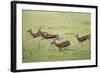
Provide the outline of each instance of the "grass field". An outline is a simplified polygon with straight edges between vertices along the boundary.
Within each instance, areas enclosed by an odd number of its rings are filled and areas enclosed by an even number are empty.
[[[73,60],[83,60],[90,59],[91,57],[91,52],[90,41],[84,41],[83,44],[84,46],[79,45],[76,47],[75,47],[78,43],[77,38],[76,40],[75,34],[78,33],[80,34],[80,36],[91,33],[90,30],[91,29],[90,26],[91,25],[90,20],[91,17],[90,14],[86,13],[82,13],[66,12],[56,12],[40,11],[33,11],[23,10],[23,15],[22,13],[23,21],[23,43],[23,55],[22,53],[23,59],[21,60],[26,63],[31,62],[35,62],[52,61],[56,61]],[[47,40],[45,39],[40,42],[41,37],[33,38],[32,37],[27,31],[28,30],[31,28],[32,30],[32,32],[37,32],[37,31],[41,25],[42,29],[42,31],[43,31],[54,34],[58,34],[65,39],[70,41],[72,43],[67,51],[67,47],[66,49],[66,53],[61,53],[55,45],[51,45],[49,40]]]

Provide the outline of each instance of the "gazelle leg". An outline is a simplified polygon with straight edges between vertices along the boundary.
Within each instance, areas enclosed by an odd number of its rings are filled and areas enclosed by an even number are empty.
[[[81,50],[83,47],[83,43],[81,43]]]
[[[74,47],[76,48],[80,43],[79,43]]]
[[[43,40],[43,39],[42,37],[39,41],[38,45],[38,49],[40,49],[41,40]]]
[[[64,53],[66,53],[63,48],[62,51]]]
[[[59,52],[61,52],[65,53],[65,51],[61,48],[59,48]]]
[[[50,47],[52,47],[52,44],[50,44]],[[50,41],[51,43],[51,40]]]
[[[63,51],[61,49],[63,48],[59,48],[59,52]]]
[[[88,46],[86,44],[82,43],[82,46]],[[90,41],[88,44],[90,45]]]
[[[40,40],[40,41],[44,39],[43,36]]]
[[[42,38],[41,38],[38,43],[37,48],[37,50],[36,51],[40,49],[41,41],[42,40],[44,39]]]

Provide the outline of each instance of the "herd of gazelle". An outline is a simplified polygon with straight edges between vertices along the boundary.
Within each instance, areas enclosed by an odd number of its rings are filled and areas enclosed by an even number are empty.
[[[57,48],[58,46],[59,52],[64,51],[65,46],[66,48],[70,46],[71,44],[69,40],[67,40],[63,41],[59,43],[55,42],[60,39],[59,36],[59,35],[54,34],[50,34],[47,32],[45,32],[41,31],[41,26],[38,31],[35,33],[32,32],[32,29],[30,29],[26,32],[29,32],[32,37],[34,38],[38,37],[42,37],[41,41],[43,39],[51,39],[52,40],[51,44],[54,44]],[[90,40],[90,36],[91,38],[90,34],[85,35],[80,37],[79,34],[76,34],[75,37],[76,37],[78,42],[81,43],[86,40]]]
[[[51,34],[50,34],[46,32],[42,32],[41,30],[41,26],[38,31],[35,33],[32,32],[32,29],[30,29],[26,32],[29,32],[33,37],[34,38],[41,36],[43,40],[44,39],[48,39],[57,38],[55,39],[59,38],[59,35]]]

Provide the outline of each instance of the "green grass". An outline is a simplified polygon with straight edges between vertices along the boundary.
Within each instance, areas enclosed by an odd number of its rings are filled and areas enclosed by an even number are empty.
[[[91,18],[90,14],[86,13],[79,13],[65,12],[54,12],[38,11],[31,11],[23,10],[23,56],[23,62],[33,62],[50,61],[56,61],[73,60],[82,60],[89,59],[91,58],[91,54],[90,41],[84,41],[83,44],[86,45],[81,47],[81,44],[76,47],[75,47],[78,43],[77,39],[75,38],[75,34],[78,33],[81,35],[90,34],[90,18]],[[31,28],[32,28],[32,31],[36,33],[40,26],[42,27],[42,31],[46,31],[46,32],[54,34],[58,34],[65,39],[70,41],[71,43],[71,44],[68,50],[65,50],[66,53],[60,53],[57,47],[53,45],[51,45],[49,40],[42,40],[39,44],[39,39],[40,41],[41,37],[36,38],[32,38],[32,36],[26,31]]]

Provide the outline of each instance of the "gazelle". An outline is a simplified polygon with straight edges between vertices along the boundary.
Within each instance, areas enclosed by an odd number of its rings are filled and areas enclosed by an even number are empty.
[[[54,40],[50,43],[53,44],[57,47],[58,47],[60,53],[61,51],[65,52],[64,51],[65,46],[66,48],[70,46],[70,44],[71,44],[69,40],[66,40],[59,43],[55,42],[57,41],[53,39]]]
[[[59,36],[60,35],[50,34],[46,32],[42,32],[41,30],[41,26],[38,31],[35,33],[32,32],[32,29],[30,29],[26,32],[29,32],[33,37],[34,38],[39,37],[39,36],[43,38],[39,40],[38,46],[40,49],[40,43],[42,39],[57,39]]]
[[[59,35],[54,34],[50,34],[46,32],[42,32],[41,30],[41,26],[38,32],[43,39],[54,39],[52,38],[58,39],[59,37]]]
[[[78,33],[74,36],[77,38],[78,42],[82,44],[82,42],[86,41],[87,40],[92,40],[89,38],[91,38],[90,34],[85,35],[80,37]]]
[[[80,37],[79,34],[76,34],[75,36],[79,42],[82,42],[86,40],[90,40],[90,34],[86,35]]]

